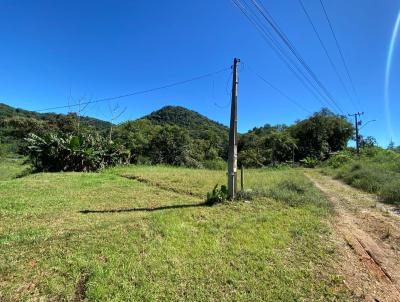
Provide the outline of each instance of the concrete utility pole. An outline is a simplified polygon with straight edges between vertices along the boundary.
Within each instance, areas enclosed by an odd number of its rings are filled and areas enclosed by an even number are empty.
[[[357,154],[359,154],[359,143],[360,145],[359,136],[359,130],[358,126],[361,125],[361,121],[358,121],[358,117],[364,114],[364,112],[358,112],[354,114],[349,114],[349,116],[353,116],[355,119],[356,138],[356,146]]]
[[[229,143],[228,166],[228,194],[229,199],[234,200],[237,189],[237,93],[238,77],[238,73],[237,66],[240,60],[234,57],[233,74],[232,90],[231,111],[230,122]]]

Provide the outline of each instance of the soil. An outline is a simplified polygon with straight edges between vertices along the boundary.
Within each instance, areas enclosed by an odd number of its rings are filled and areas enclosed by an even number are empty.
[[[400,218],[398,209],[379,203],[376,196],[362,192],[329,177],[312,172],[306,172],[306,176],[324,193],[333,205],[335,215],[332,219],[333,234],[338,246],[338,254],[337,269],[343,277],[347,287],[358,297],[366,301],[385,301],[389,302],[400,301]]]

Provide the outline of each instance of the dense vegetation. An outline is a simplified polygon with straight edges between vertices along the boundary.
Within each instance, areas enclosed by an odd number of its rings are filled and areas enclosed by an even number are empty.
[[[25,149],[27,145],[25,141],[29,134],[43,135],[48,133],[59,134],[70,134],[80,132],[82,129],[87,132],[96,132],[102,135],[109,131],[111,123],[89,117],[79,116],[75,113],[71,113],[67,115],[51,113],[39,113],[11,107],[7,105],[0,103],[0,145],[3,152],[24,153]]]
[[[324,165],[324,172],[344,181],[348,184],[371,193],[375,193],[384,201],[389,203],[400,204],[400,156],[399,149],[392,147],[387,150],[377,147],[369,145],[363,148],[362,147],[360,156],[357,156],[353,150],[346,150],[339,152],[327,161]]]
[[[126,122],[117,126],[91,118],[78,116],[72,113],[67,115],[39,114],[2,105],[0,109],[0,119],[1,127],[0,138],[3,150],[8,146],[13,146],[13,150],[27,156],[37,171],[94,171],[118,163],[165,164],[200,168],[204,167],[218,169],[224,168],[227,158],[228,128],[193,111],[181,107],[167,106],[140,119]],[[291,126],[282,125],[274,126],[266,125],[260,128],[255,128],[247,133],[239,136],[238,153],[239,164],[248,167],[259,167],[298,162],[311,166],[329,157],[331,153],[344,149],[353,133],[352,125],[344,118],[325,109]]]
[[[266,125],[261,128],[255,128],[247,134],[243,135],[239,141],[239,162],[246,166],[259,167],[271,165],[275,165],[280,163],[295,162],[316,163],[329,157],[331,153],[344,149],[353,134],[353,126],[344,117],[336,115],[324,108],[307,119],[297,122],[291,126],[280,125],[276,126]]]

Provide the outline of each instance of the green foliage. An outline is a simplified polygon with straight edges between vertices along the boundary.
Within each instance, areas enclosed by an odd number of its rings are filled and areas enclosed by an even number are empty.
[[[215,159],[213,160],[206,160],[203,164],[204,168],[212,170],[226,170],[227,168],[227,162],[221,159]]]
[[[313,157],[319,159],[323,159],[328,157],[330,152],[334,152],[342,150],[346,147],[347,143],[352,136],[353,132],[352,124],[346,120],[346,118],[334,114],[327,109],[323,109],[322,111],[316,113],[308,119],[299,122],[290,128],[291,135],[296,139],[298,149],[296,153],[296,157],[301,159],[307,157]]]
[[[153,138],[150,143],[150,148],[149,152],[151,159],[154,164],[167,164],[181,166],[185,165],[190,166],[196,166],[197,164],[196,160],[192,157],[190,152],[191,150],[190,146],[191,140],[188,131],[177,126],[171,126],[167,125],[160,130]]]
[[[117,145],[104,139],[98,135],[87,134],[73,135],[59,135],[50,133],[41,137],[31,133],[26,140],[28,157],[30,162],[36,171],[46,171],[50,172],[65,171],[95,171],[110,166],[126,163],[129,158],[129,153]]]
[[[149,115],[143,118],[149,120],[157,125],[176,125],[184,128],[188,130],[190,134],[193,138],[201,138],[213,136],[220,137],[227,137],[228,133],[228,128],[221,124],[211,120],[204,116],[198,113],[179,106],[166,106],[154,112]]]
[[[292,160],[292,158],[297,147],[295,139],[286,131],[273,131],[264,138],[264,148],[269,151],[265,153],[267,154],[268,162],[272,164],[272,165],[276,165],[276,163],[281,163]]]
[[[215,158],[209,156],[210,151],[211,148],[215,149],[216,154],[220,157],[226,159],[227,154],[226,152],[228,137],[228,128],[221,124],[211,120],[204,116],[198,113],[179,106],[166,106],[142,118],[149,120],[154,124],[159,126],[172,125],[178,126],[188,131],[190,137],[194,140],[202,140],[204,144],[201,146],[203,149],[203,156],[206,160]]]
[[[310,159],[322,160],[329,157],[330,153],[339,151],[344,149],[353,132],[352,124],[347,121],[344,117],[336,115],[325,109],[307,119],[297,122],[292,126],[288,127],[284,125],[271,126],[267,125],[261,128],[256,128],[239,138],[239,156],[238,154],[239,163],[249,167],[259,167],[292,162],[293,160],[300,161],[305,161],[307,165],[313,166],[318,163]]]
[[[25,140],[29,134],[43,135],[45,133],[69,134],[73,133],[90,132],[90,133],[97,132],[103,135],[110,130],[110,123],[93,118],[82,116],[78,117],[75,113],[70,113],[66,115],[62,114],[48,113],[39,113],[16,108],[0,103],[0,143],[7,143],[14,146],[14,149],[18,149],[19,152],[23,153],[26,147]]]
[[[376,147],[365,147],[361,149],[359,157],[354,153],[348,151],[339,153],[334,156],[324,164],[324,171],[342,180],[348,184],[371,193],[375,193],[384,201],[390,203],[400,203],[400,192],[398,188],[400,177],[400,154],[390,150],[386,150]]]
[[[338,168],[349,162],[354,159],[354,155],[351,151],[347,150],[343,150],[336,153],[326,161],[324,163],[325,166],[328,166],[334,168]]]
[[[363,148],[371,148],[377,146],[377,142],[375,138],[371,136],[364,137],[360,136],[360,147]]]
[[[140,158],[147,158],[149,163],[160,164],[183,165],[191,167],[203,167],[212,168],[216,166],[221,167],[222,159],[226,159],[227,131],[226,127],[214,122],[195,112],[181,107],[167,106],[146,116],[141,119],[134,121],[129,121],[116,127],[115,132],[115,140],[119,143],[124,145],[131,153],[131,163],[138,163]]]
[[[396,204],[400,204],[400,178],[395,178],[397,179],[391,179],[386,182],[382,186],[379,190],[379,194],[386,202]]]
[[[116,146],[122,146],[130,152],[129,162],[134,164],[141,163],[164,164],[202,168],[221,169],[225,166],[222,162],[227,160],[228,150],[228,128],[193,111],[178,106],[166,106],[138,120],[126,122],[114,127],[113,138]],[[302,160],[309,166],[315,165],[309,161],[311,157],[319,160],[327,158],[331,152],[335,152],[344,148],[352,134],[352,126],[345,118],[335,115],[327,110],[323,110],[307,119],[297,122],[292,126],[278,125],[274,126],[266,125],[260,128],[256,128],[243,135],[239,135],[238,154],[238,163],[247,167],[254,167],[279,166]],[[78,135],[91,136],[95,137],[100,136],[105,137],[109,131],[112,124],[87,117],[80,117],[72,113],[65,115],[48,113],[43,114],[17,109],[0,104],[0,143],[6,143],[23,153],[27,150],[25,137],[33,134],[43,137],[52,133],[61,138]]]
[[[0,158],[4,157],[5,156],[7,152],[6,151],[6,146],[4,144],[0,144]]]
[[[300,161],[303,166],[307,168],[314,168],[319,164],[319,160],[317,158],[308,156]]]
[[[227,200],[228,196],[228,191],[226,186],[222,184],[220,188],[218,188],[218,183],[213,189],[212,191],[207,193],[206,204],[211,206],[217,203],[221,203]]]
[[[116,127],[114,131],[115,141],[124,146],[130,151],[131,155],[130,163],[139,163],[143,161],[144,157],[149,157],[150,145],[154,138],[161,130],[161,126],[153,124],[152,122],[146,119],[138,119],[140,120],[126,122]],[[147,160],[146,160],[144,162],[152,162]]]

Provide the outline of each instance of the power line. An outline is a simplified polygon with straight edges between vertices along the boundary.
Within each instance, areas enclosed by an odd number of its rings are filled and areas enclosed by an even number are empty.
[[[291,57],[289,57],[278,43],[273,37],[268,28],[265,28],[260,24],[256,22],[261,22],[259,21],[257,14],[255,18],[251,15],[251,11],[246,2],[244,7],[243,3],[239,0],[232,0],[232,1],[249,21],[256,29],[261,35],[263,39],[272,49],[276,54],[285,64],[292,72],[296,77],[311,94],[320,102],[323,107],[328,106],[329,108],[329,103],[324,104],[325,98],[320,92],[315,85],[304,73],[295,63]],[[316,92],[311,89],[313,88]]]
[[[341,47],[338,40],[336,35],[334,29],[322,0],[319,0],[319,1],[321,5],[326,19],[329,25],[332,34],[335,41],[335,43],[341,58],[341,60],[343,64],[350,82],[352,89],[356,97],[358,103],[362,110],[362,106],[358,97],[358,94],[356,89],[348,67]]]
[[[295,105],[302,110],[310,114],[312,114],[312,112],[307,109],[298,102],[289,96],[284,92],[280,89],[267,80],[258,73],[252,69],[249,65],[246,64],[246,65],[250,71],[254,74],[261,80],[270,87],[276,91],[289,101]]]
[[[312,20],[312,19],[305,6],[302,0],[298,0],[302,9],[313,29],[313,30],[317,37],[321,46],[323,49],[330,63],[330,64],[333,69],[339,80],[349,99],[355,108],[357,107],[354,102],[354,101],[349,92],[339,72],[324,43],[315,25]]]
[[[250,22],[259,32],[267,43],[298,79],[313,96],[320,102],[322,106],[328,106],[329,108],[329,103],[324,104],[324,97],[317,88],[298,66],[295,63],[292,58],[288,56],[279,44],[273,37],[271,33],[268,28],[264,28],[264,27],[258,23],[261,23],[257,15],[256,16],[256,21],[251,15],[251,11],[246,2],[244,0],[245,8],[240,0],[233,0],[234,4],[235,3]],[[311,89],[313,88],[316,92]]]
[[[339,105],[334,99],[331,94],[318,78],[311,68],[300,54],[296,48],[283,31],[278,25],[272,17],[266,8],[261,4],[261,5],[255,0],[251,0],[256,8],[272,28],[278,36],[289,49],[291,52],[305,69],[321,89],[332,103],[337,107],[342,114],[344,114],[344,112]]]
[[[187,83],[199,80],[216,75],[231,69],[231,66],[223,69],[213,72],[188,79],[161,86],[149,89],[134,92],[117,96],[99,99],[91,101],[86,102],[82,102],[77,104],[62,106],[53,107],[44,109],[36,110],[38,112],[48,111],[51,110],[62,109],[79,106],[86,105],[94,103],[97,103],[119,99],[128,97],[143,94],[145,94],[159,90],[170,88],[176,86],[182,85]]]

